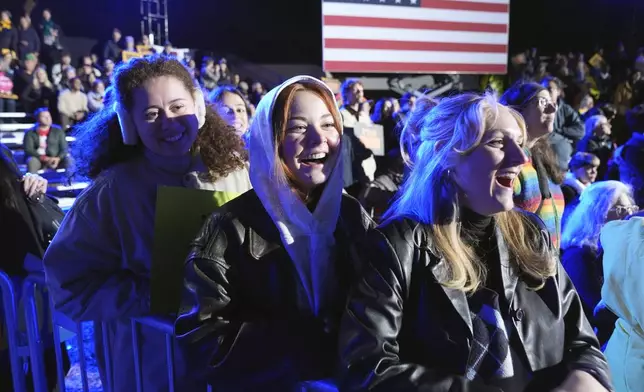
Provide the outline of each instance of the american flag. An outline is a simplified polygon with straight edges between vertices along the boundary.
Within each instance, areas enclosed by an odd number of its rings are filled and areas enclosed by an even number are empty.
[[[336,72],[412,73],[448,73],[503,74],[507,72],[509,25],[509,0],[323,0],[322,8],[323,20],[323,66],[325,71]]]

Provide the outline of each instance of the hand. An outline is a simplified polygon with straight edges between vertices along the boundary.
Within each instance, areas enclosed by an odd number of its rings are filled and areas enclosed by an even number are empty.
[[[48,165],[53,169],[57,169],[59,165],[60,162],[60,158],[58,157],[51,157],[50,159],[49,157]]]
[[[23,184],[23,189],[25,193],[29,198],[40,193],[46,193],[47,189],[48,181],[40,176],[35,174],[28,173],[24,176],[22,180]]]
[[[553,392],[608,392],[608,390],[601,385],[593,376],[586,372],[578,370],[575,370],[569,374],[563,384],[553,390]]]

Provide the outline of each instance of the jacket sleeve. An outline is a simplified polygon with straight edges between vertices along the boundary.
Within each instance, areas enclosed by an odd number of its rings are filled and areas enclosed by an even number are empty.
[[[39,157],[38,150],[38,146],[34,139],[35,139],[32,135],[36,134],[34,130],[27,130],[23,142],[23,147],[25,154],[25,156],[30,157]]]
[[[363,276],[359,278],[353,287],[341,326],[340,339],[341,366],[340,371],[342,391],[361,391],[434,392],[442,391],[485,392],[500,391],[500,389],[469,381],[463,377],[412,363],[403,362],[399,355],[398,335],[401,331],[407,288],[415,246],[400,236],[388,237],[376,229],[369,232],[367,239],[360,247],[360,252],[364,269]]]
[[[570,248],[562,254],[562,264],[565,270],[575,287],[577,294],[585,307],[586,311],[585,313],[587,317],[592,317],[592,312],[601,299],[601,284],[596,275],[594,267],[595,261],[593,253],[583,248]]]
[[[82,195],[71,210],[67,214],[47,251],[43,260],[48,286],[56,309],[76,321],[92,320],[97,322],[110,321],[118,318],[143,316],[149,312],[149,276],[145,273],[138,272],[125,268],[119,238],[121,234],[111,218],[124,212],[114,210],[110,205],[110,200],[103,196],[100,189],[90,189],[91,193]]]
[[[64,159],[68,154],[68,143],[67,141],[65,132],[61,129],[59,129],[59,134],[60,132],[59,139],[59,151],[58,156],[60,159]]]
[[[287,316],[273,315],[258,317],[256,311],[243,305],[243,295],[239,288],[239,273],[234,262],[243,246],[236,228],[230,218],[224,213],[216,212],[206,222],[193,244],[185,266],[183,295],[181,307],[175,325],[175,334],[185,358],[192,362],[188,365],[195,371],[196,377],[205,378],[224,390],[229,386],[235,389],[251,389],[255,382],[270,382],[276,380],[306,379],[305,369],[316,369],[310,365],[311,352],[325,352],[320,345],[329,344],[328,339],[311,332],[324,330],[312,317],[310,322],[291,319]]]
[[[564,123],[560,131],[563,135],[572,140],[576,142],[580,140],[584,137],[585,133],[585,127],[583,122],[577,112],[573,108],[566,104],[563,108],[564,114]]]
[[[566,329],[564,362],[570,371],[578,370],[587,372],[597,379],[602,385],[610,391],[614,390],[611,379],[608,365],[605,357],[600,348],[599,342],[584,312],[581,300],[573,284],[562,265],[558,262],[557,280],[561,298]]]

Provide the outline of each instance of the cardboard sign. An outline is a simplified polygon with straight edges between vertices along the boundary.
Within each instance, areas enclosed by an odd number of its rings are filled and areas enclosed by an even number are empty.
[[[190,248],[191,243],[199,232],[207,218],[219,207],[237,196],[226,192],[208,191],[179,187],[158,187],[157,198],[151,273],[151,313],[165,315],[176,314],[180,305],[180,299],[184,273],[184,264]]]
[[[369,149],[377,156],[383,156],[386,154],[384,142],[384,129],[382,125],[376,124],[368,125],[361,123],[356,123],[354,126],[354,130],[355,136],[361,140],[365,147]]]
[[[133,58],[138,58],[143,57],[143,54],[138,52],[126,51],[122,51],[122,61],[125,62]]]

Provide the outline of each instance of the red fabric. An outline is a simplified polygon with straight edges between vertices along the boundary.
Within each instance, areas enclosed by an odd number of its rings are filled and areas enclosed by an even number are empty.
[[[11,79],[3,72],[0,72],[0,93],[11,94],[12,92],[13,87],[13,83]]]

